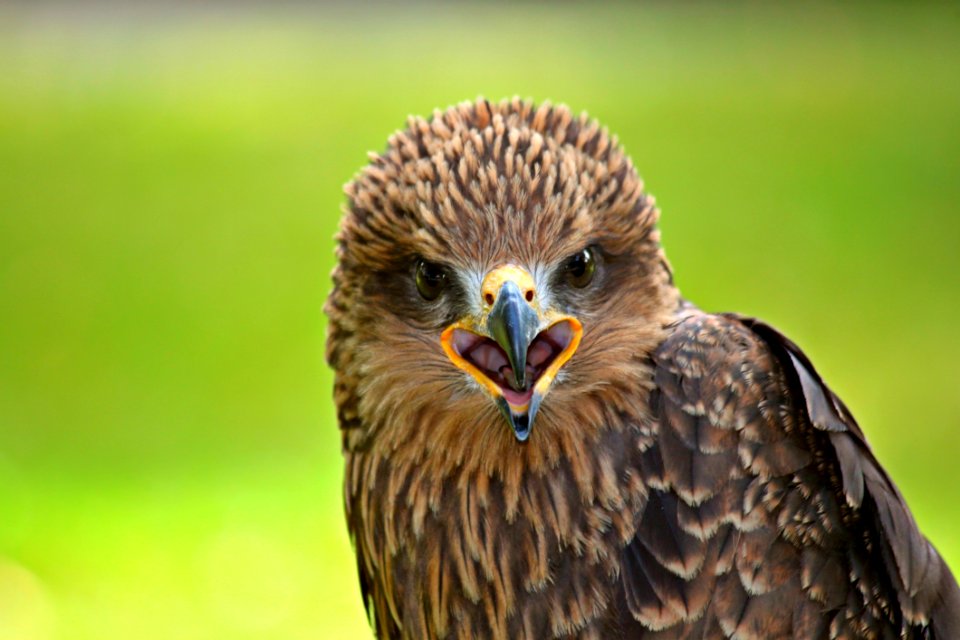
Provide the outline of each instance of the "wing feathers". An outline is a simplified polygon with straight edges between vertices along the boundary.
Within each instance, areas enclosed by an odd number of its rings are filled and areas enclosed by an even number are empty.
[[[873,456],[859,426],[798,347],[769,326],[752,319],[692,313],[680,321],[654,358],[656,387],[650,411],[659,418],[652,442],[647,440],[637,467],[649,494],[633,540],[624,547],[621,578],[630,616],[661,638],[710,637],[814,639],[832,637],[960,639],[960,590],[941,558],[922,535],[896,487]]]
[[[757,320],[741,318],[742,322],[758,334],[769,346],[787,372],[799,385],[794,394],[802,397],[807,419],[816,428],[830,433],[826,443],[840,470],[843,498],[866,522],[867,530],[877,534],[884,551],[882,555],[893,560],[886,568],[886,574],[895,587],[898,604],[906,625],[927,626],[934,614],[944,617],[932,625],[939,637],[960,637],[960,625],[955,612],[945,613],[939,602],[960,602],[960,590],[941,557],[921,533],[901,494],[873,455],[860,428],[843,403],[827,387],[811,363],[795,344],[771,327]]]

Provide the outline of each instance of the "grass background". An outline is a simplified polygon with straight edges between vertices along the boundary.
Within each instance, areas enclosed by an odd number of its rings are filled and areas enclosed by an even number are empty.
[[[856,415],[929,536],[960,570],[958,314],[960,307],[960,10],[954,5],[590,5],[264,5],[46,4],[0,6],[0,640],[367,638],[340,502],[341,461],[323,349],[325,296],[343,184],[406,118],[474,96],[534,96],[585,109],[618,133],[662,207],[665,243],[684,293],[708,310],[735,310],[764,317],[799,342]]]

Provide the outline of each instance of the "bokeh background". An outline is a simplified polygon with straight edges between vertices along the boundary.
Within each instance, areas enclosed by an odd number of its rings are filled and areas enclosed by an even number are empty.
[[[323,349],[324,302],[343,184],[408,116],[476,97],[533,96],[588,110],[620,136],[661,205],[664,240],[683,291],[704,308],[758,314],[795,338],[851,407],[927,532],[955,569],[960,569],[960,383],[957,320],[960,309],[960,13],[956,5],[589,4],[446,5],[144,4],[8,4],[0,6],[0,640],[368,638],[340,503],[341,458]]]

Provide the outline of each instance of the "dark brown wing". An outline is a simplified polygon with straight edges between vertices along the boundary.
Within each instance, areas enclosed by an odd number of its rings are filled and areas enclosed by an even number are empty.
[[[654,357],[656,389],[652,409],[659,420],[656,436],[644,452],[642,469],[650,494],[636,537],[623,549],[621,634],[625,637],[664,638],[960,638],[960,590],[942,559],[919,531],[898,490],[875,459],[854,419],[797,347],[771,327],[752,319],[694,314],[679,322]]]

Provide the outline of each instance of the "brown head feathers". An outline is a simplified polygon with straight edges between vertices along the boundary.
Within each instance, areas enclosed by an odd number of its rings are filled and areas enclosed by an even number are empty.
[[[512,252],[518,258],[552,259],[570,249],[568,238],[601,228],[611,251],[618,251],[650,233],[657,218],[652,199],[644,194],[642,182],[617,140],[584,113],[576,118],[566,106],[539,105],[515,99],[494,104],[482,99],[435,112],[431,118],[409,117],[407,128],[392,135],[385,153],[370,155],[370,164],[346,187],[349,203],[340,238],[343,243],[357,244],[356,262],[378,267],[395,256],[395,240],[408,233],[412,248],[423,253],[453,254],[484,263],[499,253]]]

